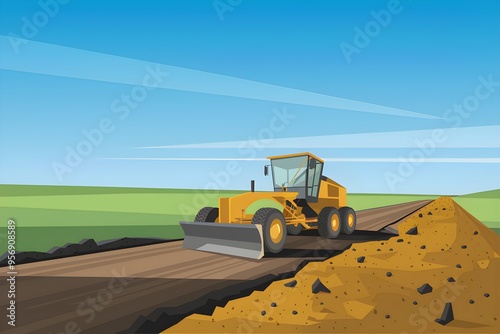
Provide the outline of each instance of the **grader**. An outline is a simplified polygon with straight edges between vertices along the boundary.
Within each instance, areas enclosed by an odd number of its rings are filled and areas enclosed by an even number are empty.
[[[352,234],[356,227],[356,212],[347,205],[346,188],[322,175],[324,161],[309,152],[295,154],[267,157],[272,164],[264,166],[264,175],[268,175],[270,166],[274,185],[274,192],[255,192],[253,180],[250,192],[232,197],[219,199],[219,207],[204,207],[198,213],[193,222],[180,222],[185,234],[183,246],[185,248],[257,259],[261,258],[267,253],[279,253],[284,247],[287,235],[298,235],[305,230],[317,229],[320,236],[331,239],[338,237],[340,233]],[[253,213],[247,212],[247,208],[257,206],[264,201],[274,205],[259,208]]]

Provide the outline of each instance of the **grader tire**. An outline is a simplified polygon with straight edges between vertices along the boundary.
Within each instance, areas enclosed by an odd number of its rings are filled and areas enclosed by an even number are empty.
[[[264,248],[265,252],[274,253],[280,252],[284,247],[286,240],[286,223],[282,212],[274,208],[260,208],[254,215],[252,219],[252,224],[258,224],[262,225],[262,229],[264,244]]]
[[[338,237],[341,231],[341,224],[339,211],[333,207],[324,207],[321,211],[318,217],[318,231],[321,236],[329,239],[333,239]]]
[[[342,233],[349,235],[353,233],[355,231],[356,227],[357,220],[355,211],[352,208],[348,207],[343,207],[339,209],[340,216],[342,229]]]
[[[194,220],[194,222],[215,222],[218,218],[219,214],[219,210],[218,208],[210,207],[203,207],[197,214]]]
[[[295,236],[300,234],[303,230],[303,228],[301,224],[296,225],[298,226],[291,225],[287,225],[287,232],[289,235],[293,235]]]

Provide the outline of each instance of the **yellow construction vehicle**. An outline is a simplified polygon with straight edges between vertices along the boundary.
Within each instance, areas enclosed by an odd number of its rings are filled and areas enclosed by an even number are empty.
[[[336,238],[340,233],[349,234],[354,233],[356,226],[356,213],[352,208],[347,207],[346,188],[322,175],[324,161],[309,152],[269,157],[271,164],[264,167],[264,174],[268,175],[270,166],[274,185],[274,192],[254,192],[254,180],[251,184],[251,191],[237,196],[219,199],[219,207],[204,207],[198,213],[193,222],[180,222],[185,234],[183,247],[186,248],[258,259],[262,258],[265,253],[278,253],[284,248],[287,234],[298,235],[304,230],[317,229],[320,235],[326,238]],[[246,212],[250,206],[256,207],[261,200],[273,201],[274,207],[261,207],[253,213]]]

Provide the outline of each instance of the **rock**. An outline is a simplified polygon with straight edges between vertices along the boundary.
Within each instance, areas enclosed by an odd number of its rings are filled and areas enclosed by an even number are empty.
[[[462,268],[461,264],[457,264],[456,267],[457,268]]]
[[[15,252],[16,260],[16,264],[35,262],[41,260],[51,259],[56,257],[49,254],[41,252]],[[5,252],[0,258],[0,267],[3,266],[7,266],[8,264],[8,255],[11,255],[7,252]]]
[[[415,225],[415,227],[413,227],[406,232],[406,234],[411,235],[417,235],[418,233],[418,229]]]
[[[298,314],[299,313],[295,310],[293,310],[292,313],[294,315]]]
[[[312,291],[315,295],[316,294],[320,292],[324,292],[329,293],[332,292],[325,286],[323,284],[320,280],[319,278],[313,283],[312,287]]]
[[[28,263],[45,260],[49,260],[83,254],[87,254],[101,251],[118,249],[133,246],[154,244],[167,241],[167,239],[151,238],[126,238],[122,239],[116,239],[109,243],[110,241],[106,241],[97,243],[92,239],[83,239],[77,243],[68,243],[61,247],[57,246],[53,247],[47,252],[16,252],[16,264]],[[7,251],[4,255],[0,256],[0,266],[7,265]],[[113,242],[117,241],[126,240],[125,245],[120,245],[122,244]],[[133,241],[131,245],[131,240]]]
[[[427,246],[423,245],[419,248],[422,249],[426,249],[426,247]]]
[[[433,215],[433,213],[429,211],[427,215]]]
[[[97,243],[93,240],[95,239],[82,239],[79,243],[82,247],[82,249],[93,250],[97,248]]]
[[[262,316],[266,315],[266,311],[264,310],[262,310],[261,313]]]
[[[393,248],[389,248],[389,251],[393,251]]]
[[[473,235],[478,235],[478,231],[474,231]]]
[[[363,263],[365,259],[365,256],[360,256],[362,257],[358,257],[357,260],[358,263]]]
[[[292,288],[296,286],[297,282],[296,280],[293,280],[289,282],[284,284],[285,287],[292,287]]]
[[[386,275],[387,277],[391,277],[392,275],[392,273],[391,272],[387,272]]]
[[[413,305],[418,305],[418,302],[417,301],[413,301]]]
[[[8,257],[9,253],[7,252],[6,252],[0,256],[0,263],[2,263],[6,261]],[[19,254],[19,252],[14,253],[17,254]]]
[[[272,302],[271,305],[271,307],[277,307],[277,304],[274,302]]]
[[[401,239],[397,239],[397,242],[403,242],[405,240]]]
[[[490,296],[490,294],[489,293],[485,293],[484,296],[484,297],[489,298]]]
[[[424,215],[420,213],[419,216],[419,218],[422,218],[423,216]]]
[[[84,239],[77,243],[68,243],[61,247],[52,247],[48,252],[48,254],[62,256],[67,256],[79,254],[85,254],[94,251],[98,250],[99,248],[98,244],[92,239]]]
[[[47,253],[52,255],[53,254],[61,255],[62,253],[62,249],[66,246],[61,247],[55,246],[50,249],[49,249]]]
[[[386,315],[385,318],[388,319],[390,318],[390,315]]]
[[[448,210],[446,208],[442,208],[443,212],[444,211]]]
[[[428,285],[430,284],[425,283],[420,287],[416,290],[421,294],[426,294],[432,292],[433,290],[432,286]]]
[[[474,304],[474,300],[472,299],[470,299],[469,302],[470,304]]]
[[[446,280],[449,282],[456,282],[456,280],[452,277],[450,277]]]
[[[461,248],[463,249],[467,249],[467,246],[466,245],[462,245]]]
[[[454,320],[452,305],[452,303],[448,302],[446,304],[442,314],[440,318],[435,320],[438,323],[444,326],[445,325]]]

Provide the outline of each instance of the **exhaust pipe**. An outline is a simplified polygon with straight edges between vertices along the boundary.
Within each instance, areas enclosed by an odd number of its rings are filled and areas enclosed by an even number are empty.
[[[251,180],[251,192],[255,192],[255,180]]]

